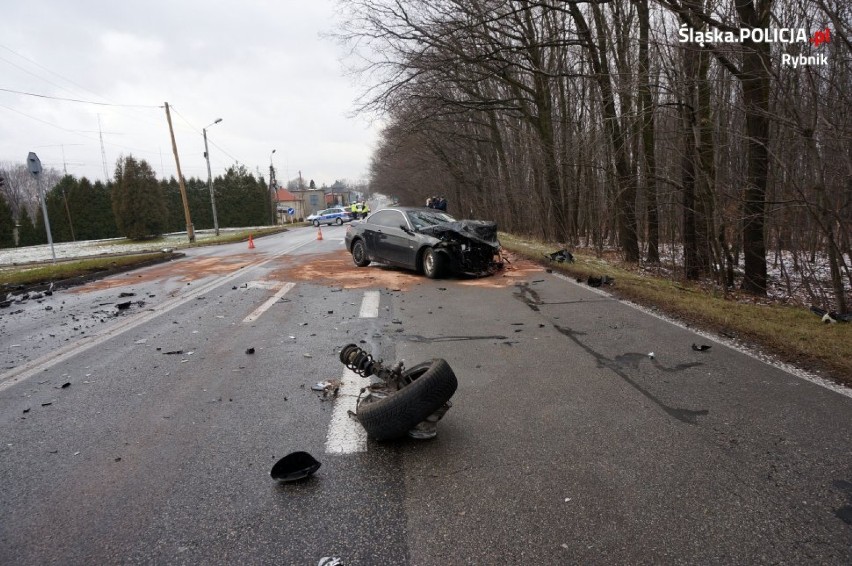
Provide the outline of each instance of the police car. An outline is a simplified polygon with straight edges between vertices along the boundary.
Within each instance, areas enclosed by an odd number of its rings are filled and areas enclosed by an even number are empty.
[[[352,215],[345,208],[339,207],[335,207],[320,211],[307,217],[306,220],[318,228],[322,224],[335,224],[340,225],[353,219]]]

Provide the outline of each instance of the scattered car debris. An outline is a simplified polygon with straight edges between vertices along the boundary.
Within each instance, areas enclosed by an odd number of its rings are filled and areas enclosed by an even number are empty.
[[[345,566],[341,558],[337,557],[324,557],[319,560],[318,566]]]
[[[693,351],[698,351],[703,352],[708,350],[712,347],[709,345],[698,345],[694,343],[693,342],[692,347]]]
[[[811,306],[810,309],[814,314],[821,317],[822,322],[827,324],[840,322],[847,323],[852,322],[852,313],[839,313],[835,311],[826,311],[826,310],[815,306]]]
[[[255,353],[255,348],[253,347],[251,347],[246,349],[245,353],[250,355]]]
[[[133,292],[121,292],[118,296],[119,298],[123,298],[135,296],[136,294]]]
[[[614,278],[604,275],[600,277],[589,276],[587,279],[587,284],[592,287],[600,287],[603,285],[611,285],[615,282]],[[577,282],[580,282],[579,278]]]
[[[62,390],[63,389],[70,387],[71,383],[69,382],[67,382],[61,385]]]
[[[174,351],[163,352],[164,355],[180,355],[184,353],[183,350],[172,350]]]
[[[339,391],[343,384],[341,380],[333,379],[319,382],[311,386],[312,391],[322,392],[324,399],[330,392],[334,398],[338,395]]]
[[[270,476],[275,480],[282,482],[293,482],[307,478],[315,473],[320,468],[321,463],[308,453],[303,451],[298,451],[287,455],[277,461],[270,472]]]
[[[654,352],[650,352],[649,351],[648,356],[650,359],[654,359],[655,357],[655,356]]]
[[[544,256],[548,258],[552,261],[555,261],[560,263],[565,262],[571,263],[575,263],[574,256],[568,250],[563,248],[563,249],[557,251],[549,254],[544,254]]]
[[[132,303],[131,301],[126,301],[128,302],[117,303],[115,307],[119,310],[128,310]]]

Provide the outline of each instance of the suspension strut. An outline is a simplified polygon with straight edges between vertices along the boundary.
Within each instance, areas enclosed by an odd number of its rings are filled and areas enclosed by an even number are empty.
[[[383,368],[381,361],[374,360],[372,356],[355,344],[349,344],[344,346],[340,353],[340,360],[347,368],[363,377],[368,377],[372,375],[378,375]]]

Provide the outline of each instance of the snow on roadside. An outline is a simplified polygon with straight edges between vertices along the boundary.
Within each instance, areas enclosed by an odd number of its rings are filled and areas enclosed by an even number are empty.
[[[155,240],[143,241],[132,241],[125,238],[117,238],[72,242],[54,243],[54,249],[57,260],[63,260],[115,254],[154,251],[160,251],[165,248],[185,247],[188,243],[186,232],[179,232],[165,235]],[[49,243],[42,245],[0,249],[0,267],[37,262],[51,261],[52,257]],[[215,240],[215,234],[213,230],[196,230],[196,243],[203,242],[207,240]],[[220,234],[234,233],[249,230],[250,228],[220,229]]]

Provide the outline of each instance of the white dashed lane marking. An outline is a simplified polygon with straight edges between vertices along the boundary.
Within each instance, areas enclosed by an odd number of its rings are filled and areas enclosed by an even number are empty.
[[[338,396],[335,401],[326,441],[325,452],[332,454],[346,454],[367,452],[367,435],[361,424],[349,416],[350,411],[355,412],[357,399],[361,388],[362,377],[348,369],[344,369],[341,379],[342,383]],[[380,295],[379,291],[366,291],[363,297],[359,315],[360,318],[378,318]]]

